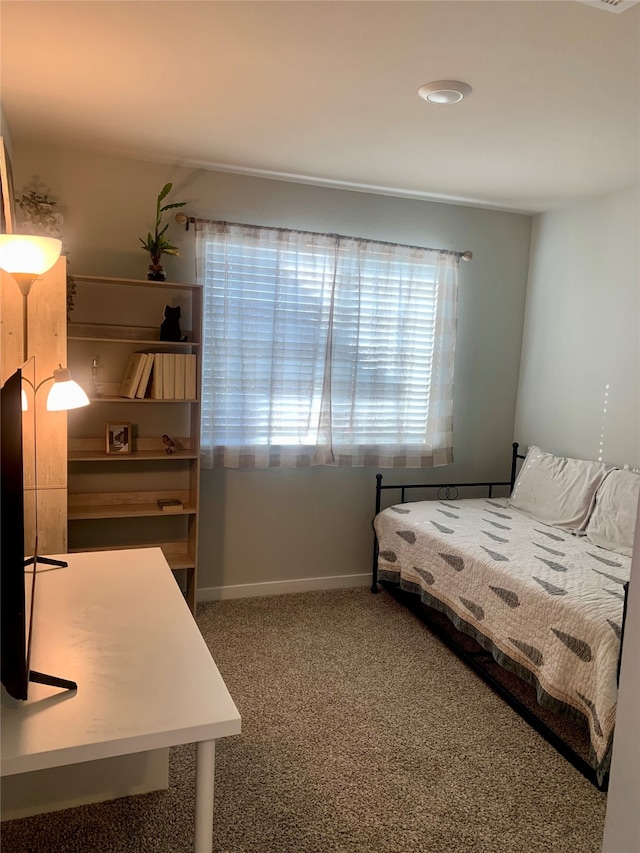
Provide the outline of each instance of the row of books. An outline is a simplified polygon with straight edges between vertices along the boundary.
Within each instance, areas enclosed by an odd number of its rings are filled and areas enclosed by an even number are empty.
[[[129,398],[145,398],[170,400],[177,399],[195,400],[197,388],[196,377],[196,355],[164,352],[137,352],[130,355],[118,395]]]

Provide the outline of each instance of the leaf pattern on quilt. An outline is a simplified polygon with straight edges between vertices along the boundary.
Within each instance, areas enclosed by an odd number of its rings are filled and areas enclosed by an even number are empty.
[[[490,524],[495,527],[506,530],[511,530],[512,528],[506,525],[493,521],[489,519],[484,519],[483,517],[482,522]]]
[[[489,584],[489,588],[503,601],[512,609],[520,606],[520,601],[518,595],[514,592],[501,587],[496,587]]]
[[[484,619],[484,612],[483,608],[479,605],[459,595],[459,598],[463,605],[480,621]]]
[[[616,590],[613,590],[607,589],[605,587],[604,591],[622,601],[624,601],[624,594],[623,594]]]
[[[536,555],[536,558],[548,566],[548,567],[557,572],[566,572],[567,568],[559,563],[540,557]]]
[[[626,579],[621,579],[617,577],[599,570],[592,568],[592,571],[602,576],[603,576],[612,581],[623,585],[626,583]]]
[[[464,569],[464,560],[459,556],[442,552],[438,552],[440,557],[442,557],[454,570],[459,572]]]
[[[535,529],[535,532],[539,533],[557,541],[565,541],[563,537],[557,535],[543,530]]]
[[[460,515],[438,508],[436,508],[436,510],[447,516],[451,518],[459,519]]]
[[[507,543],[509,540],[499,536],[495,534],[488,531],[483,530],[482,533],[483,533],[493,540],[499,542],[503,543]]]
[[[392,551],[385,551],[379,551],[379,557],[389,562],[395,563],[397,560],[397,555]]]
[[[409,544],[413,545],[416,541],[416,536],[414,532],[410,530],[399,530],[395,531],[397,535]]]
[[[607,619],[607,621],[610,626],[614,631],[619,640],[620,638],[621,640],[622,634],[621,626],[609,619]]]
[[[389,508],[390,510],[399,514],[409,514],[412,510],[404,508],[397,506],[393,506]]]
[[[545,551],[554,555],[559,556],[566,556],[565,552],[561,552],[536,542],[535,543],[532,539],[532,543],[537,547],[541,548]]]
[[[537,667],[542,667],[544,659],[542,653],[538,649],[531,645],[510,637],[509,636],[509,641],[527,656]]]
[[[412,568],[417,572],[427,585],[431,586],[435,583],[435,579],[434,575],[427,570],[416,566]]]
[[[500,561],[509,561],[509,558],[484,546],[480,546],[483,550],[491,556],[493,560]]]
[[[616,561],[609,560],[591,552],[587,552],[590,556],[602,563],[608,566],[621,568],[622,564]]]
[[[535,576],[532,578],[539,584],[550,594],[556,596],[567,595],[567,590],[556,586],[546,581]]]
[[[438,502],[443,506],[450,510],[452,503],[456,502],[457,498],[450,498],[448,499],[439,499]],[[463,511],[463,508],[456,504],[456,509],[459,513]]]
[[[454,533],[453,529],[444,526],[435,521],[431,520],[431,522],[440,532],[450,534]]]
[[[504,504],[503,503],[499,503],[488,499],[485,499],[485,503],[498,508],[500,509],[504,509],[506,508]]]
[[[585,662],[590,662],[592,659],[592,650],[588,643],[562,631],[552,628],[551,630],[556,637],[569,649],[578,657]]]
[[[595,706],[591,700],[578,691],[576,691],[576,695],[584,702],[589,709],[591,713],[593,720],[593,727],[596,734],[601,738],[603,733],[602,730],[601,725],[597,715]]]
[[[498,512],[494,510],[485,510],[488,512],[499,517],[504,519],[511,520],[513,519],[513,517],[501,512]]]

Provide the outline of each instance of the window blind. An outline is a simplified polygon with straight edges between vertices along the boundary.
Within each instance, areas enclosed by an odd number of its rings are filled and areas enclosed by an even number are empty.
[[[440,465],[452,461],[452,410],[458,254],[338,236],[234,224],[197,221],[198,275],[205,287],[202,429],[203,464],[241,467],[324,464],[394,466]]]

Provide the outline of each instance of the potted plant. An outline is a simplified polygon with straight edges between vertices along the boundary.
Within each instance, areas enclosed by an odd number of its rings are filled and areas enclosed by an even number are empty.
[[[166,236],[169,223],[161,227],[164,213],[170,209],[183,207],[186,203],[182,202],[162,205],[163,201],[172,190],[172,182],[164,185],[157,198],[155,232],[149,232],[146,240],[139,238],[143,249],[149,253],[151,262],[147,275],[147,279],[155,281],[165,281],[166,273],[161,263],[162,254],[179,256],[179,249],[170,243]]]

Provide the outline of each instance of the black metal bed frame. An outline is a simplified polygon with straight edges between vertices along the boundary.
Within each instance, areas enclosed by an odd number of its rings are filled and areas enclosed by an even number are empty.
[[[601,791],[608,791],[609,773],[599,782],[594,768],[541,719],[534,714],[521,700],[514,695],[482,665],[482,658],[491,658],[491,663],[496,663],[490,652],[471,652],[466,650],[436,621],[427,615],[431,609],[414,594],[397,589],[394,584],[381,581],[391,594],[409,609],[468,666],[478,675],[560,754],[592,784]],[[456,499],[460,488],[488,488],[488,496],[493,497],[493,488],[508,487],[510,494],[515,484],[518,460],[525,458],[525,454],[518,453],[520,443],[514,442],[512,446],[511,474],[509,481],[501,481],[440,484],[410,484],[382,485],[382,473],[376,474],[376,489],[375,518],[381,510],[381,495],[384,490],[401,490],[401,503],[406,503],[406,490],[423,489],[435,489],[439,499]],[[371,593],[379,593],[378,580],[378,542],[374,529],[374,544]],[[627,606],[628,582],[624,587],[624,604],[621,634],[620,655],[618,661],[618,678],[619,674]],[[451,631],[459,633],[452,624]]]

